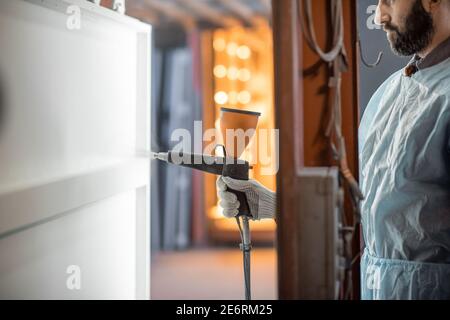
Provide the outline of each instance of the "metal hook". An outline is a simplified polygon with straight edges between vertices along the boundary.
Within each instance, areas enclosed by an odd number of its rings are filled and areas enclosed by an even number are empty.
[[[381,50],[378,54],[378,55],[377,59],[375,63],[368,63],[365,59],[363,55],[362,46],[359,34],[358,33],[357,42],[357,43],[359,50],[361,60],[365,66],[369,68],[373,68],[377,66],[381,63],[382,58],[384,54]]]

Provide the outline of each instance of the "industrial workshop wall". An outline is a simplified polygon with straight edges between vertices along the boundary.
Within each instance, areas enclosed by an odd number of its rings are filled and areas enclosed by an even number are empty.
[[[204,79],[205,99],[203,113],[205,129],[214,128],[220,132],[220,111],[222,107],[260,112],[261,116],[258,123],[258,129],[273,130],[275,125],[274,114],[274,94],[273,39],[272,29],[269,24],[264,22],[253,28],[224,28],[215,30],[211,33],[203,32],[203,58],[205,70]],[[234,221],[223,217],[215,189],[215,177],[205,176],[205,206],[209,223],[209,235],[211,240],[219,242],[234,242],[239,240],[240,236]],[[257,163],[251,171],[251,177],[257,180],[271,190],[276,190],[276,171],[277,162],[276,158],[275,137],[263,142],[268,151],[268,159],[265,164]],[[273,243],[275,237],[276,223],[272,220],[264,220],[251,223],[253,243]],[[249,146],[241,158],[250,160],[251,154]],[[263,167],[267,170],[272,174],[263,174]],[[253,138],[251,143],[256,143]]]
[[[277,228],[278,286],[280,299],[297,299],[312,298],[318,299],[318,295],[311,295],[305,291],[305,274],[310,271],[314,276],[333,260],[319,260],[321,255],[316,255],[314,260],[308,260],[314,251],[324,250],[324,239],[330,238],[330,233],[324,234],[320,241],[304,242],[314,238],[314,233],[309,230],[301,231],[307,224],[301,223],[311,198],[305,199],[305,168],[330,167],[337,165],[330,142],[333,136],[328,136],[329,120],[333,119],[333,126],[337,127],[335,120],[339,117],[342,121],[339,126],[344,138],[348,170],[353,176],[358,177],[357,144],[358,113],[357,60],[356,43],[357,37],[356,0],[329,1],[325,0],[290,0],[282,1],[272,0],[273,12],[275,68],[275,90],[276,122],[280,132],[280,170],[277,177],[278,205]],[[340,101],[340,112],[336,112],[332,85],[336,82],[329,63],[324,62],[308,44],[305,25],[315,29],[317,45],[325,51],[331,50],[333,36],[338,34],[333,28],[331,12],[340,12],[341,8],[343,13],[335,16],[342,21],[344,33],[342,34],[348,65],[346,72],[342,73],[342,86],[337,101]],[[338,292],[340,299],[358,299],[359,263],[356,258],[344,272],[345,278]],[[345,252],[358,256],[359,251],[358,226],[353,227],[353,216],[354,212],[347,186],[345,194],[342,221],[353,230],[354,239],[345,242]],[[310,8],[310,18],[306,19],[308,3]],[[317,205],[315,209],[320,212],[321,206]],[[342,246],[338,243],[331,250]]]
[[[0,134],[0,299],[142,299],[149,298],[149,161],[136,155],[148,149],[149,131],[150,51],[150,26],[82,0],[0,1],[0,84],[4,93]]]

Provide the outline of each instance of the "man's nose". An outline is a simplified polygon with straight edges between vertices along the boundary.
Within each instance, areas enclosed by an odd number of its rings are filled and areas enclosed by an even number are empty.
[[[380,0],[378,3],[376,10],[375,17],[375,21],[374,19],[375,24],[380,25],[380,26],[385,24],[385,23],[389,21],[389,16],[383,3],[383,0]]]

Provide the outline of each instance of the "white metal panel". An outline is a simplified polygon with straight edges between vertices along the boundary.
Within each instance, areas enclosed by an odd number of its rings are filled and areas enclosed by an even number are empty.
[[[63,217],[10,236],[0,241],[0,251],[2,258],[0,264],[0,299],[135,299],[135,263],[136,259],[135,242],[135,206],[135,191],[130,191],[104,201],[87,206]],[[66,272],[71,265],[79,266],[81,290],[70,290],[67,286],[67,281],[71,275]]]
[[[81,17],[81,30],[68,30],[66,26],[68,15],[23,1],[2,1],[0,13],[0,37],[2,52],[0,56],[0,74],[6,93],[6,117],[0,140],[0,162],[2,166],[0,173],[0,191],[32,183],[109,165],[134,154],[136,139],[136,123],[137,35],[136,30],[100,16]]]
[[[3,118],[0,124],[0,264],[0,298],[149,298],[149,160],[136,158],[136,151],[147,151],[149,146],[150,38],[150,27],[139,22],[82,0],[0,1],[0,87],[6,94],[5,104],[0,105]],[[66,263],[81,266],[83,289],[75,292],[66,288]],[[74,5],[81,10],[81,29],[72,30],[67,27],[68,7]]]
[[[69,176],[64,179],[8,193],[0,194],[0,239],[10,234],[56,218],[61,215],[83,206],[106,199],[120,193],[137,188],[145,187],[148,183],[148,159],[133,159],[112,167],[73,176]]]

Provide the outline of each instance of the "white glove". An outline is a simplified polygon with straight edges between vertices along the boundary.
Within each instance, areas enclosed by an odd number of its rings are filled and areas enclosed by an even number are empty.
[[[238,191],[244,192],[247,198],[248,204],[253,220],[268,219],[274,219],[276,215],[276,193],[268,189],[255,180],[243,181],[221,176],[217,180],[216,184],[218,197],[220,198],[220,205],[223,209],[223,213],[225,217],[230,218],[235,217],[238,213],[238,209],[240,205],[236,195],[226,190],[229,188]]]

